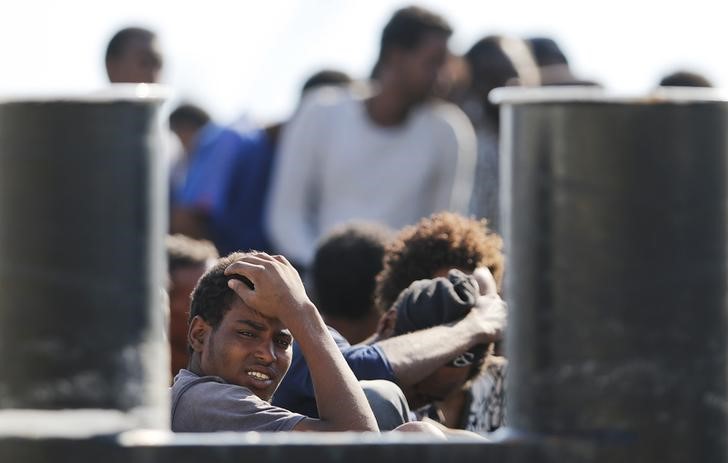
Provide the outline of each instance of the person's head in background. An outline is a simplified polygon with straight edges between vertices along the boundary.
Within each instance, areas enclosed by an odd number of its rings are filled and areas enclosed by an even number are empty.
[[[296,113],[300,108],[307,95],[327,87],[345,87],[352,83],[352,78],[345,72],[338,70],[326,68],[318,71],[309,76],[304,82],[301,88],[299,102],[291,118],[295,116]],[[270,143],[273,147],[274,152],[278,144],[281,132],[287,121],[279,121],[269,125],[265,129]],[[299,271],[303,270],[299,268]]]
[[[659,85],[661,87],[688,87],[711,88],[714,86],[710,80],[704,76],[696,72],[687,70],[679,70],[666,75],[660,80]]]
[[[486,121],[496,130],[499,125],[499,108],[488,100],[488,94],[495,88],[507,86],[538,86],[540,81],[538,67],[526,43],[518,38],[499,35],[489,35],[479,40],[465,53],[464,57],[470,71],[471,79],[471,85],[461,106],[476,127]]]
[[[208,113],[203,109],[196,105],[188,103],[182,103],[169,114],[169,126],[171,131],[175,133],[183,147],[184,151],[187,155],[193,151],[197,141],[199,134],[203,127],[209,123],[211,119]]]
[[[393,322],[392,336],[397,336],[455,322],[465,317],[480,300],[480,288],[476,278],[454,269],[443,276],[432,279],[417,280],[401,292],[390,311]],[[409,405],[414,410],[437,401],[445,400],[451,394],[466,386],[468,382],[482,371],[488,351],[488,344],[475,345],[467,352],[442,364],[442,366],[426,377],[411,386],[403,388]]]
[[[301,97],[305,96],[308,91],[326,86],[346,86],[352,82],[352,78],[345,72],[333,69],[323,69],[316,72],[306,79],[301,90]]]
[[[569,66],[569,62],[561,48],[554,39],[546,37],[533,37],[526,40],[528,43],[539,67],[558,66]]]
[[[382,270],[385,247],[393,236],[392,230],[376,223],[354,222],[337,227],[325,236],[318,245],[311,268],[313,291],[317,306],[327,324],[333,327],[352,344],[360,343],[375,333],[378,322],[382,312],[375,307],[374,300],[375,277]]]
[[[480,267],[487,267],[495,279],[499,292],[504,270],[504,257],[502,251],[502,238],[487,228],[487,223],[485,219],[478,220],[449,212],[441,212],[422,219],[417,224],[403,228],[390,243],[385,252],[383,269],[376,277],[375,301],[377,308],[383,312],[388,311],[397,299],[400,293],[416,280],[429,279],[447,275],[450,269],[457,269],[467,274],[471,274]]]
[[[187,366],[189,357],[187,333],[190,304],[190,297],[199,279],[218,256],[216,249],[209,241],[197,240],[179,234],[167,236],[166,243],[168,266],[168,288],[170,312],[170,322],[169,337],[171,353],[171,366],[172,376],[176,375],[179,370]]]
[[[555,86],[572,85],[595,86],[599,84],[589,80],[581,79],[575,76],[571,69],[569,61],[561,48],[553,38],[545,37],[534,37],[525,39],[539,67],[541,84],[543,86]]]
[[[447,42],[452,33],[452,29],[445,19],[433,12],[417,6],[410,6],[396,11],[384,28],[381,38],[379,55],[371,76],[378,81],[383,92],[399,95],[406,104],[413,105],[425,100],[432,95],[440,73],[445,65],[448,54]]]
[[[105,56],[105,64],[108,77],[111,83],[158,83],[162,66],[162,56],[155,33],[150,30],[139,27],[127,27],[117,32],[111,39],[108,44]]]

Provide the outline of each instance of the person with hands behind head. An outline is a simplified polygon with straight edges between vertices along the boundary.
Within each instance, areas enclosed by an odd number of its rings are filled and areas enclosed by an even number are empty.
[[[495,336],[482,343],[474,345],[465,352],[444,363],[429,375],[404,389],[409,404],[420,419],[432,419],[434,423],[439,423],[447,433],[452,433],[452,427],[482,434],[493,430],[492,425],[502,422],[503,397],[490,391],[494,386],[484,374],[497,360],[492,354],[491,342],[499,339]],[[505,306],[495,293],[495,282],[486,268],[484,272],[476,271],[477,275],[468,275],[456,269],[448,271],[448,276],[415,281],[401,293],[390,312],[393,339],[434,326],[445,325],[468,318],[496,335],[503,329],[506,315]]]
[[[172,430],[179,432],[247,431],[379,431],[373,413],[359,384],[344,360],[314,305],[307,296],[298,273],[284,257],[253,252],[232,254],[219,260],[200,280],[192,295],[188,338],[192,354],[188,368],[180,371],[172,387]],[[273,406],[269,402],[291,363],[291,343],[294,336],[309,364],[318,406],[319,418],[315,419]]]

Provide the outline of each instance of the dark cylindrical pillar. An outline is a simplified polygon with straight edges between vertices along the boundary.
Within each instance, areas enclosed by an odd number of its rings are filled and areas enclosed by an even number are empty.
[[[166,346],[164,342],[161,302],[163,259],[162,239],[166,223],[162,162],[157,151],[156,116],[159,99],[123,96],[111,101],[21,101],[0,103],[0,352],[4,353],[0,375],[0,414],[28,410],[111,410],[119,428],[168,426]]]
[[[567,89],[502,92],[494,96],[502,105],[502,206],[507,259],[506,289],[511,313],[507,347],[511,363],[508,384],[508,426],[527,435],[553,437],[591,443],[608,454],[610,449],[626,453],[632,461],[727,461],[727,395],[728,223],[728,104],[714,93],[685,90],[643,99],[617,99],[592,91]]]

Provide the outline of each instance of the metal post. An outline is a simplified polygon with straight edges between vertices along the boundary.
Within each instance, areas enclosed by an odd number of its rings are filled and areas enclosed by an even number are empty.
[[[63,410],[84,411],[95,419],[85,420],[95,433],[116,431],[138,427],[168,428],[167,371],[161,305],[163,257],[162,239],[166,220],[162,162],[155,148],[156,113],[159,99],[126,95],[107,101],[72,100],[0,102],[0,352],[4,352],[0,376],[0,417],[19,426],[27,415],[29,425],[42,427],[47,420],[33,418],[42,410]],[[73,428],[72,412],[59,422]]]
[[[511,313],[507,349],[511,361],[508,384],[508,425],[518,433],[540,439],[588,443],[606,460],[616,456],[644,462],[727,461],[727,402],[728,213],[728,104],[720,95],[704,91],[665,92],[652,98],[613,98],[592,90],[546,89],[533,91],[503,90],[493,98],[502,104],[502,205],[507,258],[506,287]]]

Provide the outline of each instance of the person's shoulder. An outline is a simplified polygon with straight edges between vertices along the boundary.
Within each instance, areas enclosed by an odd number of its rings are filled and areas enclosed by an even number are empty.
[[[226,382],[216,376],[197,376],[188,372],[176,377],[172,390],[172,399],[171,420],[172,430],[176,432],[256,431],[270,431],[291,430],[304,416],[274,406],[260,398],[247,388]]]
[[[465,124],[470,125],[467,115],[455,104],[439,99],[433,99],[421,105],[420,112],[421,116],[427,118],[434,123],[446,126],[458,125]]]
[[[329,111],[341,109],[362,104],[362,102],[370,92],[370,87],[362,83],[353,83],[348,85],[324,86],[310,90],[302,97],[299,111],[311,111],[315,110],[324,111]]]
[[[211,122],[206,125],[199,134],[199,140],[197,144],[197,148],[194,156],[200,156],[204,157],[212,155],[217,156],[220,151],[229,151],[233,150],[242,143],[243,139],[241,133],[229,127]]]
[[[242,151],[251,150],[256,150],[269,144],[269,137],[264,127],[256,127],[243,131],[239,131],[235,133],[238,138],[238,142],[239,146]]]
[[[202,410],[212,410],[226,407],[227,403],[235,402],[240,404],[247,403],[249,407],[254,408],[260,407],[261,400],[250,390],[241,386],[225,382],[222,378],[214,376],[200,376],[182,369],[175,379],[171,389],[173,405],[173,415],[181,408],[185,409],[194,408],[198,413]]]
[[[338,348],[341,350],[351,347],[351,345],[337,330],[332,327],[327,325],[327,327]]]
[[[181,369],[174,379],[171,389],[173,397],[181,396],[189,390],[194,387],[202,385],[206,388],[215,388],[219,386],[225,387],[230,385],[226,383],[223,379],[215,376],[200,376],[186,369]]]
[[[452,103],[441,100],[434,99],[423,104],[419,112],[420,117],[424,120],[423,125],[432,136],[441,143],[444,143],[448,150],[452,151],[451,147],[457,145],[462,147],[466,147],[468,151],[475,150],[476,137],[474,129],[468,117],[459,107]]]

